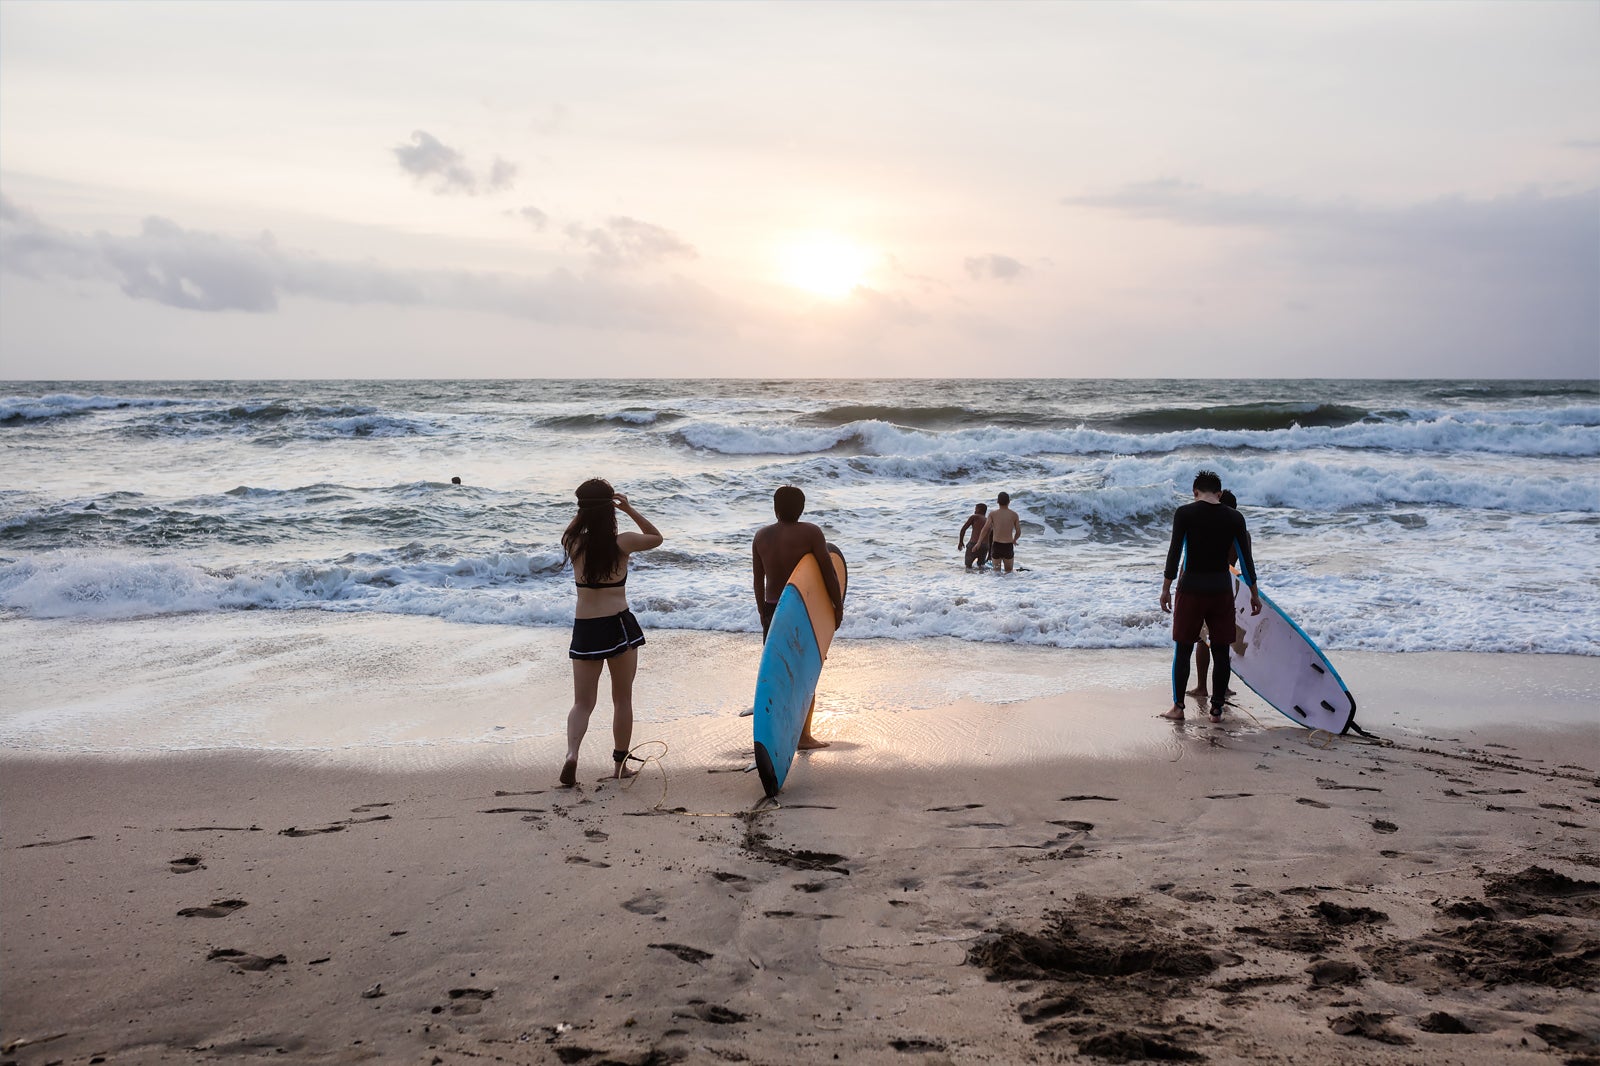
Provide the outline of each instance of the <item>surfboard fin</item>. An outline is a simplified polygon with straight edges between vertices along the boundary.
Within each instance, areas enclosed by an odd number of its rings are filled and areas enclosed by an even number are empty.
[[[1293,710],[1303,718],[1307,716],[1305,710],[1298,705],[1293,705]]]
[[[1319,674],[1326,674],[1326,670],[1317,662],[1314,661],[1310,664],[1311,668]]]
[[[757,742],[754,748],[755,765],[762,783],[766,796],[771,797],[776,796],[781,787],[777,777],[773,761],[764,744]]]

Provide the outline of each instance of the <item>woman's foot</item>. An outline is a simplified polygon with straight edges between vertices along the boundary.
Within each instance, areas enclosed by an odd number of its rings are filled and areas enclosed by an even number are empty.
[[[1185,712],[1182,704],[1175,704],[1170,710],[1159,716],[1169,720],[1180,721],[1185,719]]]
[[[564,763],[558,779],[561,787],[573,787],[576,783],[577,760],[568,758]]]
[[[1209,701],[1209,692],[1207,688],[1203,686],[1198,686],[1189,690],[1187,694],[1198,699],[1202,705]]]

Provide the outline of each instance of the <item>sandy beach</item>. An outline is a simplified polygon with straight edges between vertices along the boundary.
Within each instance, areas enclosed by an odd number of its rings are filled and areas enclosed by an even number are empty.
[[[1363,656],[1368,726],[1393,744],[1321,736],[1284,724],[1248,695],[1223,725],[1162,723],[1159,685],[1095,688],[1002,705],[973,702],[896,712],[834,713],[820,731],[833,746],[803,757],[775,805],[764,805],[748,763],[748,721],[708,715],[640,725],[638,753],[653,758],[629,787],[602,780],[606,734],[591,734],[577,790],[554,788],[560,741],[552,736],[473,750],[438,766],[356,765],[299,752],[196,752],[137,758],[11,752],[0,769],[4,870],[0,1061],[22,1063],[234,1061],[470,1063],[1238,1061],[1316,1063],[1600,1062],[1600,733],[1589,720],[1596,662],[1556,656]],[[1128,743],[1074,747],[1073,719],[1115,721]],[[1461,729],[1383,728],[1403,711],[1438,721],[1459,704]],[[1521,707],[1505,697],[1539,680],[1569,695]]]

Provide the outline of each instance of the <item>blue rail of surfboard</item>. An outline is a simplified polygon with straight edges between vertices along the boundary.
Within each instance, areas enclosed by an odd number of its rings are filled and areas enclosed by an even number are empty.
[[[786,586],[774,613],[759,666],[755,695],[753,732],[755,741],[764,746],[771,761],[777,787],[781,788],[793,759],[821,671],[822,661],[813,625],[802,596],[793,586]]]
[[[1341,732],[1348,731],[1351,722],[1353,722],[1355,701],[1342,679],[1318,644],[1280,607],[1258,588],[1257,595],[1265,606],[1269,607],[1287,622],[1312,650],[1325,666],[1344,694],[1350,701],[1350,713]],[[1288,712],[1276,707],[1269,701],[1265,701],[1300,726],[1306,725]],[[1240,680],[1255,691],[1247,679],[1241,677]]]

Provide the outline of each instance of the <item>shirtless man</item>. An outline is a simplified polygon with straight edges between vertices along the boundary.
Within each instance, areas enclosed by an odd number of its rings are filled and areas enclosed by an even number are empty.
[[[805,494],[795,486],[783,486],[775,491],[773,499],[777,522],[763,527],[754,535],[752,556],[753,588],[765,640],[780,598],[796,565],[809,552],[816,557],[834,610],[836,627],[843,622],[843,596],[821,529],[813,523],[799,521],[805,505]],[[809,710],[797,749],[801,750],[825,747],[827,743],[815,739],[811,733],[811,714]]]
[[[978,569],[982,570],[989,557],[988,547],[980,537],[986,522],[987,503],[977,503],[972,515],[968,516],[958,535],[958,549],[965,548],[965,568],[971,570],[976,562]],[[966,535],[969,530],[973,533],[970,546],[966,546]]]
[[[1009,507],[1010,498],[1007,492],[999,492],[997,499],[998,505],[989,515],[980,538],[988,538],[990,542],[990,555],[996,573],[1000,571],[1002,564],[1005,572],[1012,573],[1014,562],[1014,548],[1021,535],[1020,518]]]

